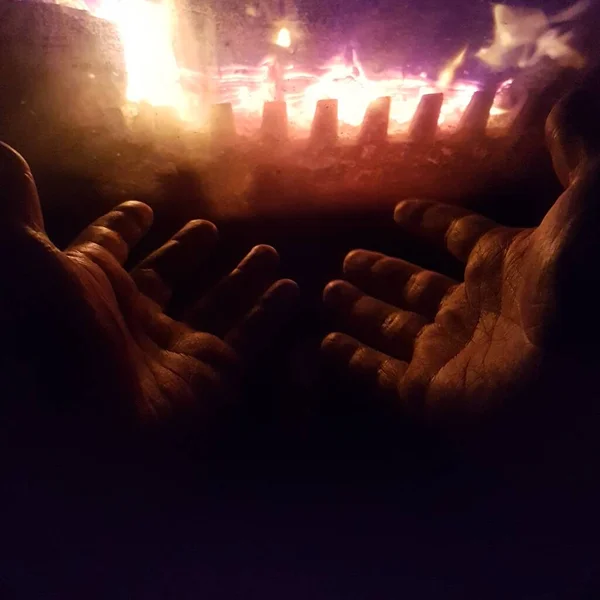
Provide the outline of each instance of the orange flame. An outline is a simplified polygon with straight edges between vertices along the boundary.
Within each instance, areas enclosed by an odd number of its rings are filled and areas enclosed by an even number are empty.
[[[466,45],[457,55],[450,60],[439,75],[437,83],[438,87],[443,88],[447,88],[453,81],[455,77],[456,71],[461,65],[466,57],[467,47]]]
[[[155,106],[169,106],[174,108],[182,119],[186,119],[188,115],[186,95],[181,84],[181,73],[174,54],[174,35],[176,16],[173,0],[104,0],[95,15],[113,22],[117,27],[124,48],[125,62],[127,74],[127,98],[130,102],[137,103],[144,101]]]
[[[444,92],[444,99],[439,124],[451,125],[457,123],[478,86],[469,82],[456,82],[451,86],[443,89],[433,80],[428,79],[425,75],[411,76],[395,71],[389,71],[386,77],[369,78],[354,52],[350,65],[342,56],[335,57],[320,69],[321,73],[307,72],[290,65],[283,71],[289,122],[300,133],[309,131],[318,100],[325,99],[338,99],[338,117],[341,125],[353,128],[360,126],[370,103],[383,96],[391,96],[390,135],[404,131],[412,118],[422,96],[429,93]],[[255,68],[233,65],[222,70],[219,85],[221,93],[219,101],[232,103],[239,120],[248,125],[247,129],[254,128],[262,111],[264,102],[274,99],[273,84],[268,80],[269,58],[260,66]]]

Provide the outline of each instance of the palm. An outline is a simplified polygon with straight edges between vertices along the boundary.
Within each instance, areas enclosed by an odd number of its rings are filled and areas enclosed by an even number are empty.
[[[401,392],[424,400],[427,405],[440,409],[480,410],[479,402],[485,400],[488,404],[498,396],[505,394],[515,381],[525,383],[526,378],[535,375],[541,349],[528,336],[521,312],[525,307],[516,300],[525,294],[522,274],[527,268],[527,263],[535,252],[531,231],[497,228],[486,234],[473,248],[466,266],[464,283],[453,284],[439,301],[433,322],[425,324],[415,340],[412,359],[406,371]],[[547,290],[545,301],[550,302],[553,290]]]
[[[34,183],[26,165],[19,156],[3,146],[4,205],[3,268],[9,286],[2,298],[3,312],[14,349],[14,363],[27,364],[27,378],[34,383],[33,395],[49,397],[97,413],[102,409],[113,416],[115,410],[151,419],[182,411],[206,413],[234,395],[242,361],[276,330],[297,290],[293,281],[274,282],[278,260],[275,250],[265,246],[255,248],[231,274],[200,299],[191,303],[180,321],[168,317],[164,311],[173,291],[186,278],[197,277],[218,239],[215,227],[206,221],[191,222],[169,242],[146,259],[130,275],[122,266],[132,246],[146,233],[152,221],[152,209],[139,202],[124,203],[86,228],[65,252],[58,251],[46,237]],[[51,353],[39,352],[40,341],[54,340]],[[5,377],[11,377],[7,367]]]
[[[536,229],[510,229],[460,208],[428,201],[410,200],[399,204],[394,217],[402,229],[446,250],[465,263],[464,282],[459,282],[409,263],[364,250],[353,250],[344,262],[344,281],[334,282],[326,288],[324,298],[343,333],[330,334],[323,343],[325,353],[336,365],[400,399],[408,409],[446,422],[449,413],[462,416],[483,413],[516,390],[540,380],[576,377],[565,368],[589,360],[588,344],[581,345],[581,338],[594,339],[597,332],[589,317],[594,308],[588,291],[598,275],[585,264],[598,259],[600,248],[596,232],[598,220],[595,202],[600,186],[598,169],[588,153],[566,159],[570,151],[557,132],[552,149],[556,168],[568,187]]]

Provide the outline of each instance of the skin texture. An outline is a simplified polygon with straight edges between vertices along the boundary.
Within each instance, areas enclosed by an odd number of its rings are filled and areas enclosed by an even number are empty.
[[[464,263],[464,281],[456,281],[398,259],[365,250],[354,250],[347,255],[343,267],[344,280],[331,282],[324,291],[324,301],[340,331],[327,336],[321,346],[325,357],[341,374],[362,380],[369,388],[383,393],[406,412],[445,427],[477,421],[526,393],[530,398],[539,397],[542,390],[565,389],[592,376],[598,352],[592,342],[598,336],[598,325],[590,317],[596,310],[592,292],[600,282],[593,260],[600,255],[598,202],[600,183],[594,126],[582,114],[582,107],[595,105],[587,92],[577,92],[557,105],[547,121],[547,136],[557,174],[566,188],[536,229],[508,228],[458,207],[421,200],[405,200],[398,205],[393,216],[402,233],[423,239],[437,249],[445,250]]]
[[[219,242],[216,227],[207,221],[191,221],[169,241],[129,273],[122,267],[130,250],[150,228],[153,217],[151,207],[139,202],[124,202],[86,228],[64,252],[56,248],[46,235],[35,183],[26,162],[8,146],[0,146],[0,217],[3,233],[0,243],[1,267],[5,275],[0,304],[6,351],[2,364],[2,379],[24,412],[30,409],[27,401],[44,402],[60,413],[85,413],[100,421],[103,417],[114,423],[116,414],[133,421],[158,422],[175,415],[205,418],[237,398],[239,380],[251,357],[257,355],[283,322],[298,293],[295,282],[277,279],[278,255],[272,247],[256,246],[231,273],[203,296],[187,304],[179,321],[164,313],[178,284],[190,277],[201,279],[210,253]]]

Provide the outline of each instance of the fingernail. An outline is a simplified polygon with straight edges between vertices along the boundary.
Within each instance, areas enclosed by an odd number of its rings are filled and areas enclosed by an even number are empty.
[[[357,290],[352,286],[346,282],[341,280],[330,282],[325,288],[323,294],[323,301],[325,305],[331,308],[334,308],[352,301],[357,297]]]
[[[299,287],[295,281],[287,279],[277,281],[264,296],[262,300],[263,304],[273,304],[271,303],[279,304],[283,302],[287,305],[288,303],[293,302],[299,297]]]
[[[271,267],[276,268],[279,264],[279,256],[276,250],[272,246],[264,245],[259,245],[252,248],[246,257],[242,261],[239,267],[241,270],[250,263],[256,267],[259,266],[263,268]]]
[[[377,253],[358,249],[352,251],[346,255],[343,265],[343,270],[345,273],[369,271],[374,263],[379,259],[381,255]]]
[[[205,220],[192,220],[186,224],[183,228],[176,233],[173,238],[180,241],[184,239],[192,239],[202,242],[216,240],[218,239],[218,230],[214,224]]]
[[[148,205],[142,202],[133,200],[122,203],[112,210],[118,211],[132,215],[141,229],[148,229],[152,224],[154,216],[152,208]]]
[[[411,221],[418,212],[422,204],[421,201],[412,199],[413,200],[405,200],[399,203],[396,207],[394,213],[394,220],[399,223],[400,222],[406,222]]]

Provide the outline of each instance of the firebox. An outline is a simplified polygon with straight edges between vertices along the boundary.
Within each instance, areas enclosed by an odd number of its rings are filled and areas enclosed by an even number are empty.
[[[418,194],[434,195],[450,201],[471,192],[501,168],[519,169],[534,140],[539,143],[543,120],[553,100],[578,78],[590,62],[579,34],[591,10],[589,0],[515,5],[428,0],[419,3],[355,0],[342,3],[324,0],[61,0],[52,2],[6,0],[0,7],[0,49],[3,86],[0,101],[0,135],[38,163],[61,154],[92,178],[94,169],[109,171],[118,194],[148,197],[148,176],[138,175],[146,164],[153,173],[157,164],[176,170],[190,166],[202,172],[203,194],[211,217],[332,207],[341,195],[356,202]],[[519,144],[524,139],[531,143],[525,151]]]

